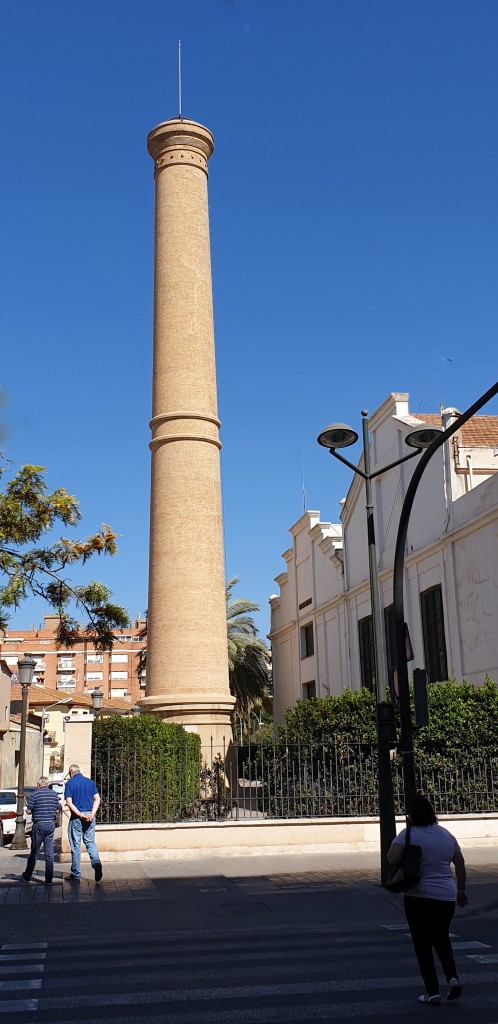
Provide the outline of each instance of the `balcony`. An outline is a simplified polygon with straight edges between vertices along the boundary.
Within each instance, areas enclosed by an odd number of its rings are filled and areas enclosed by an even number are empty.
[[[57,677],[56,686],[58,690],[68,691],[72,691],[76,689],[76,684],[74,678]]]
[[[76,671],[76,662],[71,659],[60,659],[57,663],[57,671],[64,671],[62,672],[71,671]]]

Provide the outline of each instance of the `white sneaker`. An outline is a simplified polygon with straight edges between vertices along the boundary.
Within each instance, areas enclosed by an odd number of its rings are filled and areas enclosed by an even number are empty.
[[[427,994],[419,996],[419,1002],[430,1005],[441,1005],[441,994],[435,994],[431,996]]]
[[[448,984],[448,989],[447,1000],[451,1001],[455,1000],[459,998],[462,992],[462,987],[460,983],[457,978],[451,978]]]

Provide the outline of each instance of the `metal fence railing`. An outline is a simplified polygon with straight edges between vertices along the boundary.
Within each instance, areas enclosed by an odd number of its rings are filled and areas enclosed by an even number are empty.
[[[121,744],[93,742],[92,773],[101,794],[100,821],[105,823],[160,822],[222,820],[247,817],[267,819],[378,816],[377,749],[369,743],[336,737],[332,743],[279,743],[260,745],[233,744],[221,754],[213,750],[198,755],[191,746],[148,747],[145,757],[131,740]],[[445,756],[420,753],[416,756],[417,787],[430,797],[438,814],[498,812],[498,757],[474,752],[467,755],[461,752]],[[394,757],[391,763],[395,809],[400,815],[404,808],[401,758]]]

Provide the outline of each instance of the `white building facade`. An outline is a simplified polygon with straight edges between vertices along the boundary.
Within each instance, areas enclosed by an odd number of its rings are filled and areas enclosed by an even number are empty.
[[[409,523],[405,556],[405,613],[413,654],[412,667],[426,667],[429,682],[453,676],[479,684],[487,673],[498,682],[498,416],[476,416],[455,433],[430,461],[419,485]],[[339,524],[320,522],[320,512],[306,512],[291,528],[292,545],[283,554],[287,570],[275,578],[280,592],[270,598],[275,723],[280,724],[286,709],[299,699],[341,693],[345,688],[375,687],[364,481],[356,474],[342,507]],[[392,573],[398,522],[403,501],[417,458],[377,476],[373,482],[380,601],[384,632],[384,655],[388,674],[395,662],[392,622]],[[392,393],[369,420],[371,473],[408,453],[404,440],[409,431],[428,423],[446,428],[459,414],[450,408],[437,415],[410,415],[407,394]]]

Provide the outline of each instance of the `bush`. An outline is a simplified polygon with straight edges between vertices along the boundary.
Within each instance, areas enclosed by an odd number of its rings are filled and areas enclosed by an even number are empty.
[[[186,732],[179,724],[164,722],[154,715],[142,715],[136,719],[116,716],[97,719],[94,727],[92,756],[93,776],[101,794],[101,819],[102,823],[172,821],[181,819],[185,807],[198,793],[200,765],[200,739],[198,735]]]
[[[346,691],[338,696],[300,701],[286,713],[285,721],[278,731],[273,751],[266,754],[266,774],[263,778],[265,796],[273,813],[278,804],[284,810],[287,801],[289,815],[295,812],[298,803],[300,815],[322,813],[324,808],[335,814],[375,813],[377,787],[376,756],[376,696],[370,691],[364,689],[356,692]],[[415,766],[418,786],[433,800],[438,813],[457,813],[470,810],[491,811],[495,809],[496,778],[498,766],[498,687],[487,676],[481,687],[452,679],[428,686],[429,724],[422,728],[414,727]],[[398,812],[403,805],[401,759],[399,755],[392,762],[395,801]],[[413,687],[410,690],[413,720]]]
[[[431,684],[428,689],[429,725],[417,730],[416,747],[429,753],[445,753],[449,751],[474,751],[478,748],[483,752],[497,753],[498,747],[498,687],[487,675],[482,686],[475,686],[463,680],[460,684],[453,678],[441,683]]]
[[[295,706],[287,710],[284,723],[278,730],[277,739],[279,743],[311,742],[328,745],[334,745],[337,738],[342,737],[346,739],[361,740],[366,744],[376,743],[376,697],[370,690],[363,688],[358,691],[345,690],[341,695],[324,698],[314,698],[298,701]]]
[[[464,680],[460,683],[453,679],[428,685],[429,725],[421,728],[414,727],[414,746],[417,751],[429,754],[446,754],[451,751],[474,751],[478,748],[484,753],[495,753],[498,749],[498,687],[487,675],[482,686],[475,686]],[[285,720],[277,734],[277,743],[311,742],[328,746],[344,738],[367,744],[376,744],[376,696],[365,688],[358,691],[345,691],[341,695],[300,701],[286,712]],[[412,716],[414,721],[413,689],[410,685]]]

